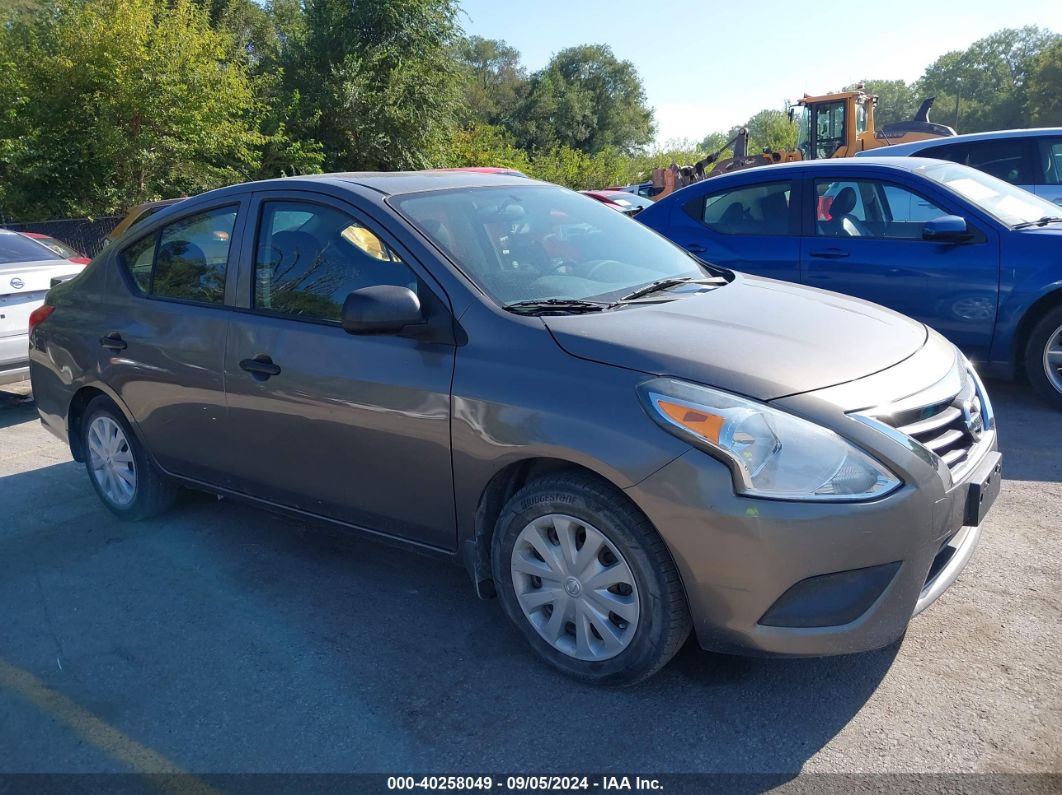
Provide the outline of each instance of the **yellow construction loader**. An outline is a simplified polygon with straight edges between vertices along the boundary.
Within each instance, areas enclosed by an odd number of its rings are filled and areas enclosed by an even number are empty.
[[[651,198],[658,200],[681,187],[711,177],[751,167],[803,160],[853,156],[859,152],[890,145],[956,134],[954,129],[929,121],[928,114],[935,98],[926,98],[912,120],[894,123],[875,129],[874,110],[878,97],[867,94],[860,85],[855,90],[817,96],[805,95],[790,107],[790,118],[798,127],[797,149],[778,151],[767,150],[752,155],[748,151],[748,130],[742,127],[733,138],[717,151],[692,166],[676,166],[653,170],[653,188],[661,189]],[[719,159],[728,149],[733,153],[729,158]]]

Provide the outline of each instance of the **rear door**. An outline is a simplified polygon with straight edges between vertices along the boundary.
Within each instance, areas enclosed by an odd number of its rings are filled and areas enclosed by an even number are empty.
[[[802,280],[808,285],[860,297],[916,318],[945,335],[972,356],[985,357],[991,344],[998,299],[998,243],[993,232],[962,206],[899,180],[859,176],[843,176],[831,168],[831,178],[814,180],[805,209],[806,220],[801,249]],[[975,237],[967,243],[948,243],[923,240],[922,229],[927,221],[946,215],[964,215]],[[855,194],[854,207],[842,217],[835,210],[849,191]]]
[[[101,380],[115,389],[137,422],[146,445],[161,466],[174,474],[223,486],[229,485],[230,447],[223,384],[224,341],[227,337],[235,284],[232,278],[236,251],[247,198],[227,198],[197,208],[122,245],[109,276],[119,283],[110,285],[104,300],[107,305],[93,308],[100,324],[93,335],[98,341]]]
[[[672,208],[667,230],[661,230],[672,240],[703,259],[730,268],[758,275],[799,282],[799,182],[788,178],[751,183],[747,182],[714,190],[711,179],[684,189],[681,195],[689,197],[683,204]]]
[[[450,313],[444,292],[387,231],[352,204],[311,192],[265,192],[257,194],[251,211],[257,224],[249,229],[241,260],[240,310],[235,314],[225,349],[225,373],[233,447],[233,469],[240,490],[258,498],[367,529],[446,549],[455,549],[456,539],[450,447],[450,392],[456,348],[452,341],[439,342],[396,335],[350,335],[340,325],[342,305],[349,292],[372,285],[391,284],[414,289],[427,313]],[[259,372],[265,362],[273,372]]]

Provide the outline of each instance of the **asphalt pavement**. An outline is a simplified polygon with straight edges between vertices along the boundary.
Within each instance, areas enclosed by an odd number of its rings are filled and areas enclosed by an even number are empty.
[[[691,641],[659,675],[635,690],[596,689],[567,680],[536,661],[494,601],[477,600],[463,569],[203,494],[187,494],[170,514],[141,524],[120,523],[99,504],[81,466],[40,425],[26,385],[0,389],[0,772],[220,772],[709,772],[777,774],[783,781],[801,771],[845,773],[1062,773],[1062,414],[1039,403],[1023,387],[993,382],[1005,461],[1005,482],[972,562],[952,589],[912,623],[904,641],[882,651],[846,657],[804,660],[751,659],[702,653]]]

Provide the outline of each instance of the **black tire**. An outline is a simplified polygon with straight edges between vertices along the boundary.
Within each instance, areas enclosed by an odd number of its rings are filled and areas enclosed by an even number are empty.
[[[93,487],[102,502],[110,511],[123,520],[136,521],[158,515],[172,506],[178,491],[177,487],[163,475],[153,463],[122,413],[108,397],[100,396],[93,399],[87,406],[81,422],[81,438],[86,470]],[[90,430],[99,418],[106,418],[119,426],[124,433],[125,444],[121,450],[130,452],[136,481],[131,499],[125,504],[117,504],[103,488],[93,467],[93,458],[90,452]]]
[[[547,475],[526,485],[505,504],[497,523],[492,546],[493,577],[503,609],[535,651],[558,670],[581,681],[598,685],[630,686],[645,680],[665,665],[681,647],[691,630],[691,620],[681,581],[666,545],[647,518],[619,491],[587,473],[571,472]],[[519,533],[535,519],[554,513],[564,514],[589,523],[619,551],[633,574],[640,600],[639,622],[627,647],[612,658],[598,661],[584,661],[560,651],[540,634],[524,614],[517,597],[510,563]]]
[[[1062,306],[1058,306],[1047,313],[1035,326],[1029,336],[1024,355],[1024,369],[1030,383],[1039,395],[1058,409],[1062,409],[1062,391],[1051,382],[1045,369],[1044,358],[1046,349],[1062,328]]]

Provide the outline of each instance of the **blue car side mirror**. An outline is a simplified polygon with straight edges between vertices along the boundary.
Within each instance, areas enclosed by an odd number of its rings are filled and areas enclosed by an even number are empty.
[[[960,216],[946,215],[926,222],[923,227],[923,239],[941,242],[961,242],[971,239],[973,235],[969,232],[966,220]]]

